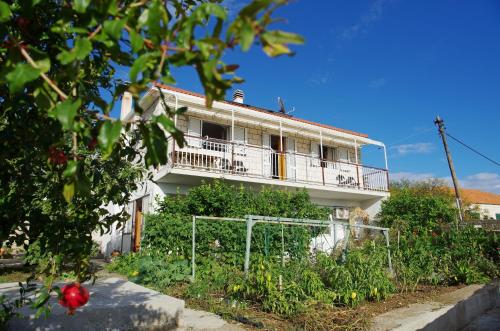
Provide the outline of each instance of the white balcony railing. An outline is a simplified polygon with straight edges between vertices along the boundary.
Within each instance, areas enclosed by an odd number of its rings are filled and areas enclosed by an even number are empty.
[[[388,191],[388,170],[351,163],[326,161],[305,154],[295,153],[283,153],[274,151],[269,148],[258,146],[205,138],[186,136],[187,144],[182,148],[172,143],[169,149],[169,167],[177,168],[197,169],[217,173],[221,173],[310,184],[317,184],[327,186],[333,186],[348,187],[361,190],[382,191]]]

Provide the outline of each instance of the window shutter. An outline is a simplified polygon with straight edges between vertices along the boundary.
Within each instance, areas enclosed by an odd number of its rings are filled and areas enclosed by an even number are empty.
[[[342,162],[348,162],[348,149],[343,147],[339,147],[341,148],[338,148],[338,160]]]
[[[239,143],[243,143],[242,144],[246,143],[246,132],[245,128],[235,126],[234,129],[234,140]]]
[[[263,165],[262,163],[263,171],[263,176],[266,177],[270,177],[271,175],[271,166],[272,168],[271,161],[272,155],[270,147],[270,135],[266,133],[262,133],[262,143],[263,147],[262,152]]]
[[[187,141],[189,146],[197,147],[201,147],[201,131],[202,125],[201,120],[194,118],[190,117],[189,119],[188,128],[188,134]]]
[[[234,134],[235,152],[236,154],[240,154],[242,155],[246,154],[245,146],[246,142],[246,129],[244,128],[235,126],[234,129]]]
[[[296,178],[296,173],[297,169],[296,164],[296,143],[294,138],[292,138],[286,137],[287,160],[286,164],[287,168],[287,178],[290,179],[295,180]]]
[[[320,158],[319,149],[320,147],[318,143],[316,142],[311,142],[311,165],[314,166],[319,166],[320,164],[320,163],[319,156]]]

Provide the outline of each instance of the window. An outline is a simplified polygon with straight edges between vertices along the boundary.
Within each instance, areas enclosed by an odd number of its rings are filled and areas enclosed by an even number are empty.
[[[497,213],[496,216],[496,220],[500,220],[500,213]]]
[[[202,121],[201,126],[202,147],[204,149],[219,151],[226,152],[228,147],[227,144],[221,141],[227,140],[228,133],[228,127],[221,125],[209,122]],[[210,139],[215,139],[220,141],[214,141]]]
[[[209,138],[221,140],[226,140],[227,138],[227,127],[217,124],[203,121],[202,126],[202,137],[205,138]]]
[[[321,146],[319,146],[319,157],[322,158],[321,166],[324,167],[328,167],[328,162],[325,161],[334,162],[337,154],[336,149],[336,148],[328,146],[323,145],[322,148],[322,154],[321,151]]]

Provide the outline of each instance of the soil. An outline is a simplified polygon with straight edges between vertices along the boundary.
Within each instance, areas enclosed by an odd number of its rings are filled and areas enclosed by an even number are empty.
[[[385,300],[378,302],[368,302],[356,309],[369,317],[373,317],[398,308],[410,306],[410,304],[421,303],[428,301],[442,294],[449,293],[465,286],[464,285],[454,286],[431,286],[421,285],[413,292],[406,292],[394,294]]]
[[[208,300],[186,300],[187,306],[191,308],[207,310],[218,314],[230,322],[237,322],[249,330],[348,330],[367,330],[370,326],[370,319],[391,310],[407,306],[411,304],[429,301],[440,295],[454,291],[464,286],[435,287],[431,286],[420,286],[413,292],[395,293],[385,300],[377,302],[368,302],[356,308],[334,307],[319,305],[311,306],[305,313],[289,318],[282,317],[278,315],[263,312],[257,307],[231,308],[218,299]],[[182,290],[179,290],[177,294],[181,294]]]

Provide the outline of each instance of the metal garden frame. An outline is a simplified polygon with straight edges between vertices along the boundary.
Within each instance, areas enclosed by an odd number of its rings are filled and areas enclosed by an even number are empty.
[[[224,221],[241,222],[246,222],[247,229],[246,234],[246,243],[244,267],[245,274],[248,275],[250,263],[251,239],[253,226],[258,223],[277,224],[285,225],[306,226],[328,227],[331,225],[339,225],[343,226],[345,235],[343,242],[343,252],[347,252],[347,247],[350,237],[350,230],[352,227],[369,229],[381,231],[385,236],[388,256],[388,265],[390,273],[393,274],[392,262],[391,260],[389,234],[389,228],[379,227],[370,225],[358,224],[350,224],[345,222],[333,220],[317,220],[279,217],[275,217],[256,215],[246,215],[245,218],[235,218],[206,216],[192,215],[192,280],[195,280],[196,264],[195,254],[196,240],[196,220],[203,220]],[[284,246],[283,239],[283,227],[282,230],[282,247]],[[283,257],[283,250],[282,253],[282,262],[284,262]]]

